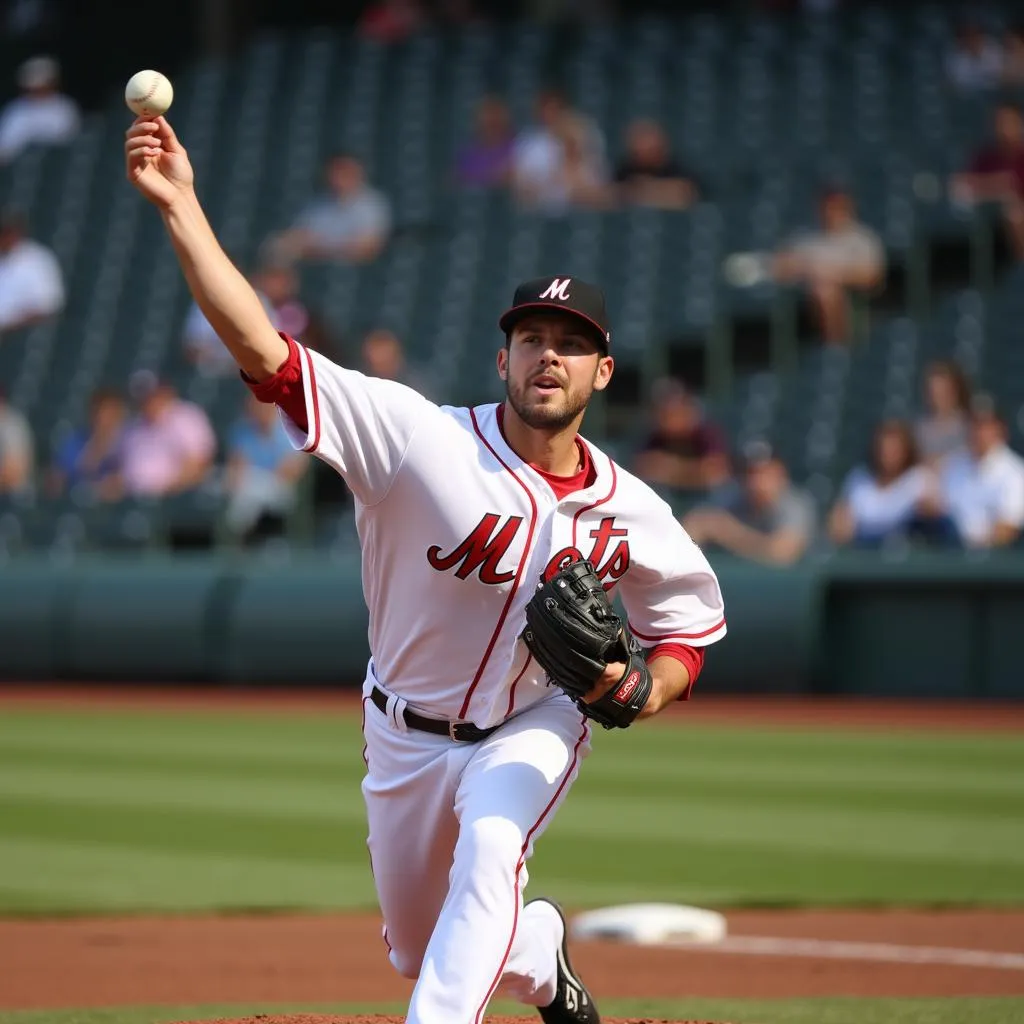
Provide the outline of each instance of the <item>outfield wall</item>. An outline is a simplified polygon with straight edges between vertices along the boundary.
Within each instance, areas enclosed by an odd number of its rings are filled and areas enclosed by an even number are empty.
[[[366,616],[356,559],[326,561],[311,557],[280,564],[252,562],[241,557],[176,557],[82,560],[63,565],[39,560],[12,561],[0,568],[0,680],[207,681],[212,683],[354,685],[362,678],[367,655]],[[813,692],[869,695],[1024,698],[1024,553],[982,558],[931,555],[891,561],[875,555],[843,555],[781,571],[730,561],[716,562],[726,599],[729,635],[709,657],[701,688],[721,692]]]

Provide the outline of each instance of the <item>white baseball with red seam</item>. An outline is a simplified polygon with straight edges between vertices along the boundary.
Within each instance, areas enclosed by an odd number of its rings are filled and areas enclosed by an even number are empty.
[[[125,100],[129,109],[139,116],[152,117],[164,114],[173,102],[173,88],[168,78],[160,72],[152,70],[143,70],[132,76],[125,89]]]

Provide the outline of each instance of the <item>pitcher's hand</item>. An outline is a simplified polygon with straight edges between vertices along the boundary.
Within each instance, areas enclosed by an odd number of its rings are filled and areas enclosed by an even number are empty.
[[[192,191],[194,176],[187,154],[165,118],[161,116],[154,119],[139,117],[127,131],[125,146],[127,179],[150,201],[162,209],[168,209],[179,197]]]

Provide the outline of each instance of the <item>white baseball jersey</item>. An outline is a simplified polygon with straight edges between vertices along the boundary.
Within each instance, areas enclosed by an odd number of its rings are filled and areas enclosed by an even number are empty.
[[[308,432],[284,418],[292,444],[323,459],[342,475],[355,497],[357,526],[362,546],[362,581],[368,609],[372,672],[382,685],[429,715],[490,727],[549,695],[546,677],[519,638],[525,623],[525,606],[545,572],[582,556],[592,560],[607,589],[620,592],[634,636],[647,648],[666,641],[704,647],[726,635],[720,584],[706,559],[673,516],[668,505],[647,486],[586,441],[596,474],[593,484],[559,500],[543,477],[515,454],[504,440],[494,403],[473,408],[439,407],[405,386],[345,369],[300,345]]]

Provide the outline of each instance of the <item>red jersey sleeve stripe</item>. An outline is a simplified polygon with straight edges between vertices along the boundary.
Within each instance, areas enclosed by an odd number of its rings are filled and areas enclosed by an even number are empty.
[[[717,624],[703,631],[694,633],[687,633],[679,632],[662,634],[655,636],[644,634],[629,624],[630,631],[639,639],[655,643],[668,642],[674,640],[690,640],[703,638],[725,628],[726,622],[724,616]]]
[[[687,687],[677,700],[684,701],[690,698],[693,688],[703,669],[705,658],[705,647],[694,647],[679,643],[668,642],[659,644],[651,650],[647,657],[648,661],[661,657],[668,657],[678,661],[687,669],[689,679]]]

